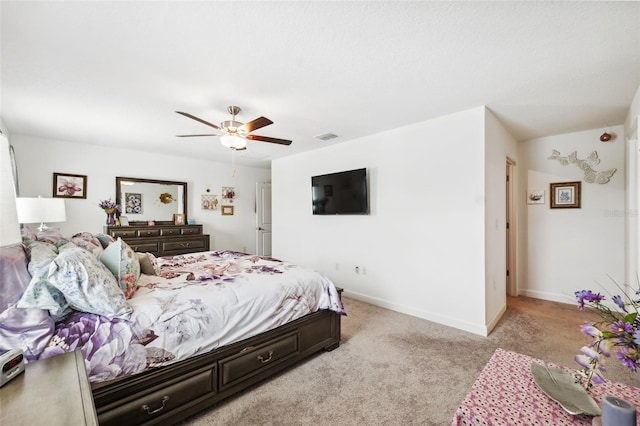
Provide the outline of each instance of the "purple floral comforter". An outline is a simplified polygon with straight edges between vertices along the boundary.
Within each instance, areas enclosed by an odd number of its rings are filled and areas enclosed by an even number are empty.
[[[55,335],[39,358],[45,358],[80,348],[83,353],[90,381],[98,382],[138,373],[150,368],[170,364],[264,332],[321,309],[328,309],[345,314],[337,291],[332,282],[315,271],[271,258],[228,251],[212,251],[157,259],[160,269],[159,275],[141,275],[137,291],[129,301],[134,311],[130,320],[110,320],[94,314],[74,313],[56,324]]]

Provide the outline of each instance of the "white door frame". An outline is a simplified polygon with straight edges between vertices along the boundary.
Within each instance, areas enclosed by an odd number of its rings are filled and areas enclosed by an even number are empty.
[[[514,191],[515,185],[515,167],[516,163],[511,158],[507,157],[506,162],[506,241],[507,271],[506,269],[507,294],[510,296],[518,296],[517,273],[517,242],[516,211],[514,207],[515,203]]]
[[[255,252],[258,255],[271,256],[272,221],[271,218],[271,182],[256,182],[256,209]]]

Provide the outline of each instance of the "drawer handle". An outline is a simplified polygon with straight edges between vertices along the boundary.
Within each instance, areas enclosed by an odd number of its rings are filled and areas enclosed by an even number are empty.
[[[183,247],[189,247],[190,245],[190,243],[188,242],[184,243],[180,243],[180,246]]]
[[[269,355],[268,358],[265,359],[263,356],[259,355],[258,354],[257,358],[260,362],[264,364],[268,363],[272,359],[273,351],[269,351]]]
[[[142,410],[147,412],[147,414],[152,415],[161,411],[165,408],[166,402],[170,399],[169,396],[164,396],[162,400],[162,406],[152,411],[150,411],[150,407],[145,404],[141,406]]]

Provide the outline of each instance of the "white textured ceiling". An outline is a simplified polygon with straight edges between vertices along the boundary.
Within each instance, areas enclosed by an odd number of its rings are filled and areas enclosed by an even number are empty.
[[[518,140],[621,124],[640,82],[640,2],[404,2],[325,1],[321,2],[69,1],[4,1],[0,3],[1,27],[0,116],[11,134],[37,135],[53,139],[228,161],[232,153],[220,145],[218,138],[175,138],[176,134],[209,133],[210,128],[173,112],[180,109],[214,123],[229,119],[227,105],[240,105],[243,110],[237,120],[246,122],[263,115],[275,123],[254,133],[293,140],[291,147],[249,141],[248,153],[254,156],[266,155],[266,163],[240,157],[245,164],[264,165],[271,159],[353,139],[486,104]],[[340,137],[324,143],[312,137],[329,131]]]

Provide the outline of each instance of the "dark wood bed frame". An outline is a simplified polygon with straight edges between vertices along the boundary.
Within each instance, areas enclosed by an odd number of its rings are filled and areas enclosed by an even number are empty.
[[[100,425],[171,425],[267,378],[275,373],[283,370],[321,350],[331,351],[339,346],[341,329],[340,315],[328,310],[321,310],[262,334],[171,365],[154,369],[135,375],[92,385],[94,401]]]

